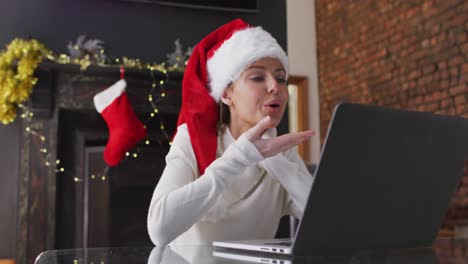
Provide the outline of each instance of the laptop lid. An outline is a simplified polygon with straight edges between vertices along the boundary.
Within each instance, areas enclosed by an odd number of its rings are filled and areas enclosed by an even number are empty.
[[[468,158],[468,119],[457,117],[391,109],[378,106],[341,103],[335,109],[323,148],[314,183],[293,246],[293,254],[310,254],[314,252],[324,253],[366,248],[394,248],[430,246],[437,234],[442,222],[452,195],[463,172],[464,160]]]

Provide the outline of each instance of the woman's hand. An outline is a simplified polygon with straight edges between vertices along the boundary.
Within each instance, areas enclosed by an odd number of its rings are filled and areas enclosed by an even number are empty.
[[[303,141],[308,139],[316,133],[312,130],[295,133],[291,133],[283,135],[276,137],[265,139],[261,138],[267,129],[272,128],[275,126],[270,117],[266,115],[266,117],[259,121],[256,125],[245,132],[246,137],[251,141],[265,158],[273,156],[277,154],[293,147],[297,145]]]

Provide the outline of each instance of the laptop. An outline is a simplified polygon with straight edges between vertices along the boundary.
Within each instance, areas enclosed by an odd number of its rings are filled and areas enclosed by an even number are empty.
[[[430,247],[425,248],[392,250],[377,250],[373,251],[366,250],[347,255],[321,256],[295,256],[246,251],[229,251],[229,249],[225,249],[224,251],[213,251],[213,257],[222,259],[224,264],[233,263],[237,264],[246,263],[284,264],[303,263],[351,264],[355,263],[390,264],[415,263],[434,264],[440,264],[439,259],[436,254],[434,249]],[[456,256],[451,260],[449,256],[448,261],[451,264],[450,260],[457,261]],[[458,259],[460,262],[460,257]]]
[[[452,196],[463,173],[464,161],[468,159],[468,119],[460,117],[437,115],[429,113],[393,109],[374,105],[365,105],[350,103],[341,103],[336,106],[327,133],[315,175],[315,180],[309,194],[308,201],[294,238],[285,240],[227,241],[213,241],[214,250],[226,248],[290,255],[333,254],[368,249],[409,248],[431,246],[438,233]]]

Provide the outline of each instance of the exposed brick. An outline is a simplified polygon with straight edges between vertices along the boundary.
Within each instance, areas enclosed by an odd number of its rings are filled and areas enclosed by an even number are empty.
[[[452,58],[451,58],[448,63],[449,66],[454,66],[462,64],[464,61],[464,57],[462,56],[457,56]]]
[[[467,33],[465,32],[460,32],[457,36],[457,43],[462,44],[467,42]]]
[[[465,103],[466,101],[466,99],[464,95],[458,95],[454,97],[454,101],[456,105],[460,105]]]
[[[431,83],[433,79],[433,75],[429,74],[425,76],[422,78],[424,81],[424,83],[427,87],[427,84]]]
[[[444,70],[440,72],[441,79],[443,80],[447,80],[449,76],[449,72],[448,70]]]
[[[464,256],[464,252],[462,248],[461,249],[461,245],[456,245],[453,249],[453,256],[456,257],[460,257],[460,258],[460,260],[463,260],[463,258],[461,258],[462,257]]]
[[[465,74],[468,73],[468,63],[464,63],[462,66],[462,68],[461,72]]]
[[[456,109],[452,107],[448,109],[447,112],[448,115],[456,115]]]
[[[461,105],[456,105],[456,113],[457,115],[461,115],[465,113],[465,112],[468,108],[467,109],[466,104],[459,104]]]
[[[444,89],[448,88],[450,83],[449,82],[448,80],[445,80],[440,82],[440,86],[443,90]]]
[[[462,186],[456,191],[457,197],[468,197],[468,187],[464,186]]]
[[[426,39],[421,42],[421,46],[422,48],[426,48],[429,47],[430,43],[430,40]]]
[[[457,16],[454,16],[449,22],[450,25],[456,26],[463,25],[466,19],[466,14],[461,14]]]
[[[445,99],[441,101],[441,107],[444,108],[449,107],[447,106],[453,105],[454,102],[453,101],[451,98],[447,98],[449,99]]]
[[[449,72],[449,76],[453,79],[453,77],[458,77],[459,72],[458,67],[451,67]]]
[[[321,132],[324,136],[335,104],[341,98],[349,98],[364,103],[368,102],[422,111],[428,111],[451,115],[468,116],[468,44],[467,40],[468,22],[465,17],[468,10],[468,2],[463,0],[425,1],[399,1],[395,2],[363,0],[358,3],[351,2],[344,6],[341,0],[316,0],[317,20],[317,38],[319,71],[320,117]],[[450,228],[465,221],[468,225],[468,201],[458,198],[458,206],[451,205],[443,226]],[[457,192],[462,197],[466,197],[467,187]],[[464,177],[468,183],[468,174],[465,170]],[[458,255],[467,253],[457,252]]]
[[[461,48],[461,52],[464,54],[468,53],[468,43],[466,43],[462,45]]]
[[[437,65],[439,69],[443,69],[447,68],[447,62],[445,61],[441,61],[437,63]]]
[[[421,71],[419,70],[418,70],[411,72],[409,75],[409,79],[415,79],[421,76]]]
[[[428,65],[423,68],[423,72],[425,76],[426,75],[434,72],[436,68],[436,66],[432,64],[433,65]]]

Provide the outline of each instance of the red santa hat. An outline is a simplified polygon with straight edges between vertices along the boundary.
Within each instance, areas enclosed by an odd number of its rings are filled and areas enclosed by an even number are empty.
[[[178,120],[178,125],[187,124],[192,146],[195,154],[200,175],[204,174],[205,169],[216,159],[217,139],[217,126],[219,115],[218,104],[224,90],[230,82],[234,82],[249,65],[260,59],[268,57],[277,58],[288,73],[288,59],[286,54],[274,38],[266,31],[260,27],[253,27],[240,19],[236,19],[220,27],[201,40],[195,47],[186,67],[182,84],[182,108]]]

